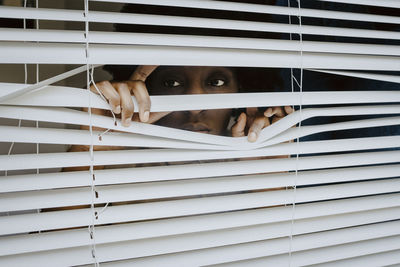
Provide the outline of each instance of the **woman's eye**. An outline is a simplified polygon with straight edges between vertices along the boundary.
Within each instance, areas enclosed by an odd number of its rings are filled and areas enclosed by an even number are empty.
[[[178,87],[182,85],[182,83],[176,80],[167,80],[165,81],[164,82],[164,86],[167,87],[171,88]]]
[[[209,83],[209,85],[216,87],[220,87],[225,85],[225,81],[221,79],[213,79],[215,80],[211,80]]]

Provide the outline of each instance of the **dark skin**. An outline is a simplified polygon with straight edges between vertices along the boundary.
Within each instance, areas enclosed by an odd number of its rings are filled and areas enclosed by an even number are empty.
[[[234,93],[238,92],[238,85],[233,72],[227,68],[209,67],[171,67],[163,68],[161,67],[154,72],[154,76],[149,78],[149,90],[152,95],[166,95],[201,94],[213,94]],[[231,109],[221,109],[219,110],[195,110],[180,112],[173,112],[160,119],[156,124],[169,127],[204,133],[219,135],[224,135],[230,118]]]
[[[234,73],[231,69],[223,67],[183,66],[173,67],[139,66],[131,76],[129,81],[113,83],[106,81],[95,84],[108,101],[114,113],[121,114],[121,124],[128,127],[132,120],[141,122],[154,123],[164,126],[200,132],[219,135],[229,135],[236,137],[248,135],[248,140],[252,142],[256,141],[262,129],[292,112],[291,107],[277,107],[269,108],[263,113],[254,108],[250,108],[240,115],[236,123],[231,130],[231,134],[227,134],[226,129],[232,110],[228,109],[220,110],[204,110],[177,112],[150,113],[151,102],[149,92],[153,95],[170,95],[228,93],[234,93],[239,92],[239,86]],[[130,94],[135,96],[139,106],[139,114],[133,114],[133,104]],[[92,85],[92,91],[97,92],[96,88]]]
[[[123,126],[129,126],[132,121],[137,121],[203,133],[218,135],[226,135],[234,137],[248,136],[249,142],[255,142],[262,129],[292,112],[291,107],[275,107],[266,109],[264,113],[255,108],[247,108],[245,113],[241,114],[231,129],[226,130],[232,113],[232,109],[200,110],[173,112],[150,112],[151,101],[149,95],[170,95],[201,94],[212,94],[235,93],[239,92],[239,86],[235,74],[231,69],[223,67],[195,67],[181,66],[173,67],[139,66],[131,76],[129,81],[111,83],[107,80],[91,86],[91,91],[98,93],[97,88],[108,101],[113,112],[121,115],[121,122]],[[93,150],[110,150],[123,149],[123,147],[95,146]],[[76,145],[71,147],[70,151],[87,151],[89,146]],[[139,113],[134,114],[134,106],[131,95],[135,96],[139,106]],[[109,115],[109,111],[97,109],[92,109],[92,113],[102,115]],[[72,167],[64,170],[84,170],[88,167]],[[103,130],[95,127],[94,130]]]

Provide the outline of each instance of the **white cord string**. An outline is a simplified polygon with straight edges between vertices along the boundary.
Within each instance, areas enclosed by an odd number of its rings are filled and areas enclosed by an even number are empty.
[[[84,0],[84,5],[85,27],[85,38],[86,46],[85,44],[86,60],[86,74],[87,86],[88,98],[89,106],[88,104],[89,121],[90,143],[89,154],[90,152],[90,163],[91,187],[91,199],[92,197],[91,206],[91,212],[92,216],[91,225],[89,225],[89,234],[92,241],[91,250],[94,265],[97,267],[99,264],[97,257],[96,245],[95,234],[95,222],[98,218],[98,214],[94,207],[95,200],[98,196],[95,187],[94,161],[93,133],[92,116],[91,104],[90,83],[90,76],[89,53],[89,40],[88,42],[89,26],[88,16],[89,12],[89,0]]]
[[[107,202],[105,206],[98,212],[97,216],[100,216],[106,209],[109,205],[109,202]]]
[[[293,68],[290,68],[291,72],[291,88],[292,92],[294,92],[294,88],[293,79],[294,75],[293,72]],[[293,24],[292,23],[291,17],[290,14],[288,18],[289,22],[289,25]],[[293,39],[292,32],[290,32],[289,35],[291,42]],[[287,0],[288,4],[289,9],[291,6],[290,1],[292,0]],[[294,109],[294,106],[291,107]]]
[[[27,65],[25,62],[24,66],[25,84],[27,84]],[[26,27],[26,20],[24,17],[23,22],[23,28],[25,31]],[[27,0],[24,0],[24,8],[28,7],[27,6]]]
[[[293,72],[293,68],[290,68],[290,74],[291,80],[290,78],[291,84],[291,89],[292,93],[294,93],[294,89],[293,76],[294,78]],[[288,18],[289,25],[293,24],[292,23],[291,15],[289,15]],[[292,41],[293,38],[292,33],[291,31],[289,34],[289,39]],[[290,1],[292,0],[287,0],[288,7],[290,8],[291,6]],[[289,188],[289,186],[286,186],[286,190],[290,189]],[[294,105],[292,105],[292,109],[294,110]],[[288,155],[288,158],[290,158],[290,155]],[[285,204],[286,207],[289,204]]]
[[[25,62],[24,67],[24,84],[27,84],[28,80],[28,74],[27,65]],[[16,142],[12,142],[10,145],[7,156],[10,156],[14,147],[15,143]],[[26,28],[26,19],[23,19],[23,25],[24,31]],[[18,127],[21,127],[22,121],[20,118],[18,121]],[[27,4],[27,0],[24,0],[24,8],[26,8]],[[7,176],[8,176],[8,172],[6,169],[4,175]]]
[[[96,84],[94,80],[94,67],[92,64],[90,75],[90,82],[96,90],[100,96],[103,100],[103,101],[108,102],[103,94],[99,89]],[[110,105],[109,104],[110,111],[113,117],[114,125],[117,126],[117,122],[116,117]],[[101,140],[102,136],[111,130],[109,127],[108,129],[103,132],[99,134],[98,135],[99,140]]]
[[[296,0],[298,4],[299,14],[298,18],[299,20],[299,27],[300,63],[300,83],[293,74],[291,78],[292,84],[292,92],[293,90],[293,81],[295,81],[298,87],[300,92],[299,97],[299,114],[300,118],[298,126],[299,131],[301,129],[302,119],[302,103],[303,81],[303,47],[302,28],[301,7],[301,0]],[[292,261],[293,239],[294,227],[296,200],[297,187],[298,177],[299,155],[300,149],[299,140],[299,137],[296,138],[296,151],[297,149],[296,155],[295,174],[295,178],[293,188],[293,198],[292,207],[291,226],[290,233],[289,252],[289,267],[293,266],[292,265]]]
[[[39,64],[36,64],[36,84],[39,83],[40,80],[39,75]],[[40,147],[39,143],[36,143],[36,154],[38,155],[40,151]],[[39,19],[36,19],[36,23],[35,21],[36,26],[36,30],[39,30]],[[36,9],[38,9],[39,5],[39,0],[36,0]],[[39,128],[39,121],[37,120],[35,124],[36,128]],[[36,171],[37,174],[39,174],[41,169],[37,168]],[[40,213],[41,211],[41,209],[37,209],[37,213]],[[38,232],[41,233],[40,229]],[[39,43],[38,41],[37,43]]]
[[[39,83],[39,64],[36,64],[36,83]],[[39,30],[39,19],[36,19],[36,30]],[[36,143],[36,154],[39,154],[39,143]],[[38,9],[39,5],[39,0],[36,0],[36,9]],[[36,121],[36,128],[39,128],[39,121]],[[37,175],[38,173],[39,175],[40,171],[38,168],[36,171]],[[38,211],[39,213],[39,210]]]

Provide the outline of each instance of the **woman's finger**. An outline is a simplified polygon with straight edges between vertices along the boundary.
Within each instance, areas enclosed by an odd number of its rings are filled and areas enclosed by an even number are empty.
[[[137,101],[139,110],[139,117],[141,122],[149,122],[150,112],[151,103],[150,99],[145,83],[142,81],[128,81],[128,85],[132,91]]]
[[[276,115],[274,116],[280,117],[284,117],[286,115],[284,109],[284,107],[274,107],[273,109],[274,111],[272,112]]]
[[[151,124],[156,122],[167,115],[171,113],[171,111],[166,111],[168,112],[155,112],[151,113],[149,118],[148,123],[150,123]],[[132,120],[138,122],[140,121],[139,115],[136,112],[133,116]]]
[[[131,122],[134,111],[134,107],[129,87],[126,83],[113,83],[114,88],[116,88],[116,89],[119,94],[121,101],[121,121],[123,126],[129,126]]]
[[[246,125],[247,117],[245,113],[241,113],[237,120],[237,122],[233,125],[231,129],[232,137],[240,137],[245,136],[245,129]]]
[[[270,125],[269,118],[264,116],[262,116],[255,118],[254,121],[251,126],[248,133],[248,141],[251,142],[255,142],[257,139],[262,129],[267,126]]]
[[[268,118],[275,116],[281,117],[285,116],[285,112],[283,107],[270,107],[264,112],[264,116],[266,117],[270,117]]]
[[[140,81],[145,82],[147,78],[158,66],[156,65],[140,65],[142,66],[138,66],[132,75],[131,74],[130,80],[136,81]]]
[[[294,108],[293,110],[292,106],[285,106],[284,109],[286,113],[286,114],[290,114],[294,112]]]
[[[148,123],[153,123],[159,120],[167,115],[171,113],[171,111],[166,111],[168,112],[155,112],[151,113],[149,118]]]
[[[130,77],[129,86],[135,96],[138,103],[140,121],[144,122],[148,122],[150,117],[150,108],[151,104],[149,95],[146,87],[145,82],[147,78],[158,66],[156,65],[140,65],[136,69]]]
[[[96,86],[108,101],[114,113],[118,114],[121,112],[120,101],[120,96],[116,90],[109,81],[101,81],[103,82],[96,83]],[[91,85],[90,88],[93,91],[97,93],[97,91],[95,87],[95,85]]]

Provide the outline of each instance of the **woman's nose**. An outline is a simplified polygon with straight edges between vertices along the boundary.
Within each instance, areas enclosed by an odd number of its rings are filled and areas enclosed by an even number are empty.
[[[200,84],[196,83],[195,83],[190,86],[190,87],[186,89],[186,94],[203,94],[207,93],[205,91]]]
[[[191,84],[189,88],[187,88],[186,93],[187,94],[204,94],[206,93],[204,89],[202,87],[200,82],[195,82]],[[196,116],[202,112],[204,110],[191,110],[187,112],[192,116]]]

